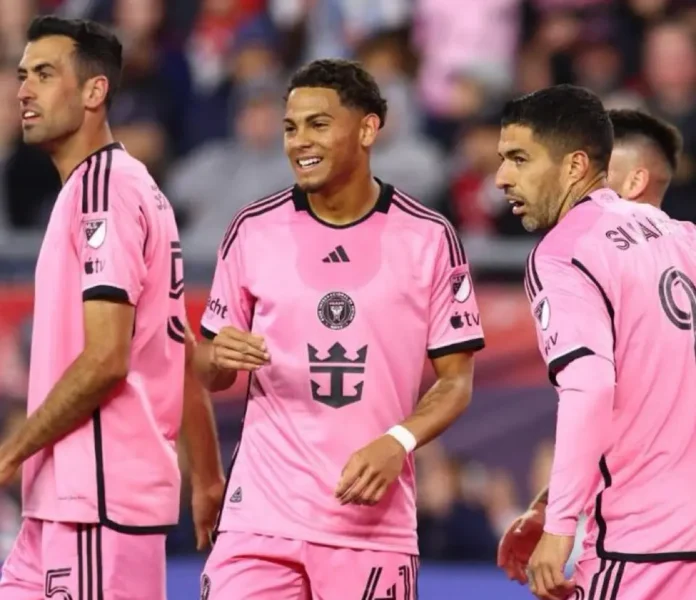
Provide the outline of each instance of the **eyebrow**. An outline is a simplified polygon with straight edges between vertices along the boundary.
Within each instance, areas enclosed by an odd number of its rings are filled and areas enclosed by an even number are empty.
[[[514,148],[507,150],[502,154],[499,151],[497,155],[501,158],[513,158],[516,156],[530,157],[529,156],[528,152],[520,148]]]
[[[304,120],[310,122],[316,120],[320,118],[328,118],[333,120],[335,118],[331,114],[324,112],[319,112],[317,113],[313,113],[305,117]],[[283,120],[284,123],[289,124],[294,124],[295,122],[293,119],[286,117]]]
[[[48,62],[39,63],[31,68],[31,72],[38,73],[43,70],[50,69],[55,70],[55,66]],[[17,70],[18,75],[24,75],[29,71],[24,67],[20,66]]]

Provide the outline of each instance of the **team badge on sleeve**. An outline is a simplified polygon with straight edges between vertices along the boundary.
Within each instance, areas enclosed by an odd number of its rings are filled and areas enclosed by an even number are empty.
[[[547,298],[543,298],[535,308],[534,311],[534,315],[540,326],[543,331],[547,330],[550,323],[550,304]]]
[[[472,285],[470,277],[468,273],[462,272],[451,276],[450,281],[452,293],[456,302],[463,303],[470,297],[472,290]]]
[[[88,246],[95,249],[100,247],[104,242],[106,234],[106,219],[99,219],[97,220],[92,220],[84,222],[84,230]]]

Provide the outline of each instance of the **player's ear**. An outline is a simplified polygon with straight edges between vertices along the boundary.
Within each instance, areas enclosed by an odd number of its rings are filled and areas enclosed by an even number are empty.
[[[643,195],[649,183],[650,176],[647,169],[640,167],[631,171],[627,177],[624,187],[624,197],[630,200],[634,200]]]
[[[587,154],[581,151],[577,151],[571,153],[566,156],[566,165],[568,178],[570,182],[576,183],[586,177],[590,169],[590,160]]]
[[[380,127],[380,120],[378,116],[374,114],[365,115],[362,120],[360,134],[360,142],[363,147],[368,148],[374,144]]]
[[[108,79],[104,76],[98,76],[88,79],[86,82],[83,89],[83,99],[86,108],[94,110],[98,108],[106,102],[109,86]]]

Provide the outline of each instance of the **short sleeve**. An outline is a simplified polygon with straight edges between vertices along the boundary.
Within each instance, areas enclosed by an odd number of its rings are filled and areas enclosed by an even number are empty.
[[[250,295],[244,286],[243,269],[243,259],[241,251],[241,241],[235,228],[237,224],[233,221],[218,251],[217,261],[211,290],[201,322],[201,336],[212,340],[224,326],[231,326],[243,331],[250,331],[253,312],[253,303]]]
[[[481,320],[469,269],[459,238],[451,227],[447,227],[440,238],[435,258],[430,297],[428,348],[428,358],[433,359],[453,353],[479,350],[485,347]]]
[[[81,270],[81,281],[83,300],[112,300],[136,305],[140,297],[147,271],[144,255],[148,226],[145,215],[141,208],[139,195],[134,187],[107,181],[102,187],[83,183],[82,196],[72,229],[73,243],[77,252]]]
[[[530,299],[540,351],[547,365],[551,382],[556,385],[556,375],[566,366],[578,358],[590,355],[602,356],[614,364],[614,337],[613,310],[606,294],[596,275],[576,258],[571,260],[545,256],[536,256],[536,250],[529,259],[525,279],[525,288]]]

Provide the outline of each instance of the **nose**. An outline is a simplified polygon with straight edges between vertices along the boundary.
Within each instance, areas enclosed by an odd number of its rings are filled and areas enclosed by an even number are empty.
[[[28,79],[23,81],[22,81],[18,90],[17,97],[21,103],[25,103],[30,100],[35,98],[35,95],[30,84],[29,84]]]
[[[510,178],[509,170],[507,167],[507,161],[502,161],[496,173],[495,182],[496,187],[505,191],[512,185]]]

